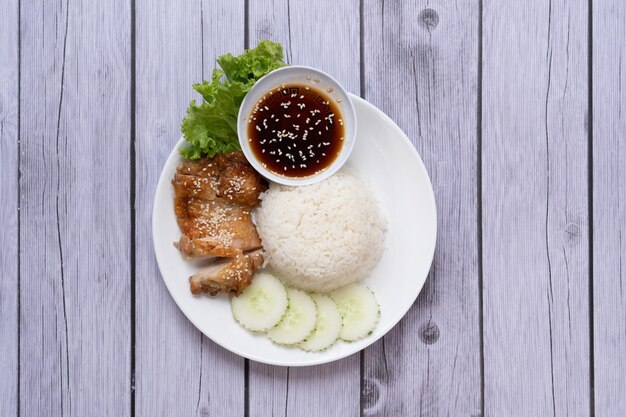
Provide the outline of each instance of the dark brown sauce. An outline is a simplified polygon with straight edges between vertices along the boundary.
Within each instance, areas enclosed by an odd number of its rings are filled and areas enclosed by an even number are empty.
[[[342,148],[344,140],[344,130],[342,117],[337,105],[323,91],[311,86],[296,84],[285,84],[270,91],[256,104],[248,121],[248,136],[251,149],[257,160],[266,168],[276,174],[287,177],[305,177],[313,175],[328,168],[336,159]]]

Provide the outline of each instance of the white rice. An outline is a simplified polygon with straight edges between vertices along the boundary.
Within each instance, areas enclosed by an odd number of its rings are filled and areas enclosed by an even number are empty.
[[[386,227],[386,221],[372,192],[366,184],[348,171],[342,170],[327,180],[308,186],[290,187],[273,184],[262,197],[262,203],[255,213],[259,233],[271,268],[282,281],[291,286],[308,291],[327,292],[359,280],[367,276],[377,264],[382,254]]]

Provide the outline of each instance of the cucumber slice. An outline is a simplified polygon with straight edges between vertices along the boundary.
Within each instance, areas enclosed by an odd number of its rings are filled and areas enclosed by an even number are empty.
[[[307,351],[321,351],[326,349],[332,345],[339,337],[342,326],[342,319],[336,304],[330,297],[319,294],[314,294],[310,296],[314,301],[317,307],[317,316],[315,328],[309,337],[304,341],[299,344],[300,348]]]
[[[359,284],[351,284],[340,288],[330,293],[330,296],[336,304],[342,317],[343,325],[340,334],[340,338],[347,341],[356,341],[370,334],[376,326],[380,315],[380,310],[374,294],[369,288]]]
[[[280,344],[294,344],[302,341],[313,331],[316,322],[317,310],[316,304],[308,294],[300,290],[288,288],[287,293],[289,304],[287,309],[281,321],[274,327],[268,331],[267,336],[274,342]]]
[[[253,279],[251,285],[244,290],[240,296],[232,298],[231,304],[234,317],[243,327],[253,331],[266,331],[279,323],[284,314],[287,309],[288,303],[287,292],[283,284],[276,278],[270,274],[266,273],[259,273]]]

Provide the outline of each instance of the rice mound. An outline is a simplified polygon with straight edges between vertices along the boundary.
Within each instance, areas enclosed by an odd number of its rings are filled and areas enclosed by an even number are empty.
[[[345,169],[323,181],[309,186],[291,187],[272,184],[267,192],[261,196],[262,202],[255,212],[256,222],[270,268],[288,285],[307,291],[328,292],[366,277],[377,264],[382,254],[386,227],[386,220],[370,188],[365,183]]]

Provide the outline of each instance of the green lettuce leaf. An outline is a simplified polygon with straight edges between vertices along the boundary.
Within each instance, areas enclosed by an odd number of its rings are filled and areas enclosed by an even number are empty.
[[[236,56],[229,54],[223,55],[216,59],[220,69],[216,68],[213,72],[211,81],[204,81],[199,84],[194,84],[193,88],[202,95],[202,100],[199,104],[194,100],[189,104],[186,117],[182,120],[181,130],[188,145],[178,150],[184,159],[197,159],[205,156],[212,157],[218,153],[228,152],[240,149],[237,134],[237,119],[239,108],[244,97],[257,80],[272,71],[286,65],[283,60],[283,49],[281,45],[264,39],[256,48],[245,51],[242,55]]]

